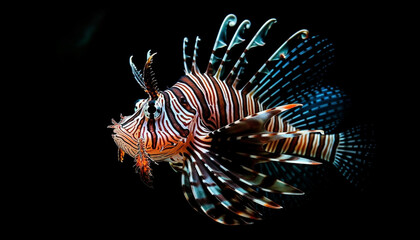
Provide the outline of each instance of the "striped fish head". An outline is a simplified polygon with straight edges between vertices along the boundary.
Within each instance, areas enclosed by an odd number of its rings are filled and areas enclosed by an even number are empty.
[[[175,130],[178,122],[174,123],[174,120],[179,122],[180,115],[173,112],[167,105],[171,105],[172,101],[166,102],[165,97],[166,93],[159,93],[157,99],[140,100],[136,105],[136,111],[140,112],[139,117],[141,118],[139,121],[140,125],[134,135],[138,139],[142,139],[144,148],[144,150],[153,161],[163,161],[168,159],[177,154],[182,149],[186,139],[179,132]],[[166,111],[167,108],[170,111]]]
[[[147,155],[150,160],[157,161],[162,161],[167,160],[181,152],[186,148],[192,123],[196,117],[196,111],[189,106],[188,101],[182,98],[178,98],[172,91],[169,90],[159,93],[156,99],[151,98],[138,100],[135,105],[135,113],[129,116],[122,116],[120,122],[112,121],[114,124],[108,127],[113,128],[113,140],[121,151],[135,158],[139,155]]]
[[[148,95],[148,99],[141,99],[136,102],[133,114],[128,116],[121,116],[119,123],[112,119],[113,124],[108,127],[113,129],[112,137],[119,149],[118,160],[123,161],[124,155],[127,154],[135,159],[136,170],[139,171],[143,181],[150,187],[151,179],[151,173],[150,162],[168,161],[170,162],[180,162],[184,159],[180,157],[187,147],[191,136],[190,132],[194,129],[195,123],[197,120],[197,107],[193,107],[194,101],[190,99],[190,95],[184,93],[178,88],[173,87],[164,91],[159,91],[155,75],[151,69],[152,60],[154,55],[149,52],[147,57],[147,61],[142,72],[138,70],[130,57],[130,63],[135,78],[142,88]]]
[[[139,130],[143,124],[144,120],[144,112],[139,110],[145,106],[147,99],[141,99],[136,102],[134,112],[132,115],[126,116],[120,115],[120,121],[116,122],[113,118],[112,121],[112,125],[109,125],[108,128],[112,128],[113,132],[112,137],[120,152],[119,156],[119,160],[122,161],[125,153],[134,158],[139,155],[141,151],[140,147],[143,146],[142,138],[140,138]]]

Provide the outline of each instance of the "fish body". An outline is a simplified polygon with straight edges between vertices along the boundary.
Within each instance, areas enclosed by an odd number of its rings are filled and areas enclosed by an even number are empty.
[[[135,78],[148,95],[148,99],[141,99],[136,104],[134,114],[122,117],[119,122],[113,121],[113,138],[119,150],[118,159],[122,161],[126,153],[135,159],[137,169],[146,185],[152,186],[152,163],[167,162],[181,175],[182,189],[185,197],[192,207],[219,223],[232,225],[247,224],[262,218],[262,214],[256,210],[255,205],[276,209],[282,208],[279,204],[263,195],[260,191],[289,195],[302,195],[303,191],[268,174],[257,171],[256,166],[270,162],[281,162],[295,164],[318,165],[324,163],[333,164],[350,182],[357,182],[358,171],[364,164],[373,147],[362,135],[364,128],[355,128],[339,133],[333,132],[342,117],[342,110],[348,102],[348,97],[337,88],[320,84],[326,68],[331,64],[334,56],[334,47],[328,40],[319,36],[310,36],[309,31],[304,29],[295,33],[275,51],[256,73],[246,78],[249,53],[264,47],[267,33],[276,20],[271,18],[261,27],[248,43],[244,38],[244,32],[250,28],[250,22],[244,19],[228,42],[227,28],[236,26],[237,18],[231,14],[226,17],[221,26],[206,70],[202,73],[197,66],[197,52],[200,39],[196,38],[192,60],[190,66],[186,52],[188,39],[184,39],[184,75],[170,88],[160,92],[152,67],[154,54],[148,53],[143,71],[139,71],[130,57],[130,63]],[[233,55],[231,49],[244,48],[239,57]]]

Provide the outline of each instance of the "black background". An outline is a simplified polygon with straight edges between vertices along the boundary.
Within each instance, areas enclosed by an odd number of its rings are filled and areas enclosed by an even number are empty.
[[[380,90],[386,68],[383,48],[386,44],[378,39],[378,35],[391,34],[386,23],[388,12],[380,6],[358,6],[349,3],[308,5],[261,1],[247,4],[205,3],[190,5],[183,3],[152,3],[120,6],[112,5],[90,6],[74,4],[54,6],[33,18],[42,18],[31,36],[43,43],[37,50],[48,60],[41,64],[48,77],[36,84],[46,89],[44,98],[40,98],[39,103],[45,107],[37,114],[50,117],[38,123],[51,126],[45,134],[49,141],[41,146],[44,162],[35,165],[43,169],[35,178],[40,181],[29,182],[23,192],[31,199],[24,211],[17,216],[17,222],[25,226],[35,225],[34,231],[43,235],[85,237],[126,236],[142,238],[149,234],[153,237],[184,237],[190,239],[205,237],[269,238],[274,237],[335,237],[373,235],[393,230],[382,227],[393,221],[391,183],[386,182],[388,165],[385,135],[382,129],[388,99],[385,90]],[[132,76],[128,61],[131,54],[139,67],[143,65],[147,50],[158,52],[154,67],[161,89],[172,86],[183,73],[182,48],[183,37],[189,37],[191,47],[197,34],[201,38],[198,61],[201,68],[205,66],[220,24],[228,13],[234,13],[240,21],[248,18],[252,23],[250,32],[254,32],[268,19],[273,17],[279,20],[271,29],[267,40],[280,44],[296,31],[303,28],[329,38],[336,47],[336,60],[327,77],[352,97],[353,107],[345,123],[349,126],[362,123],[371,123],[375,125],[378,147],[378,156],[367,187],[362,191],[349,185],[337,174],[332,176],[333,182],[312,196],[310,201],[296,209],[279,211],[277,215],[246,227],[232,227],[220,225],[194,211],[183,197],[180,185],[180,177],[164,164],[155,167],[155,190],[145,187],[132,167],[133,163],[128,156],[123,164],[117,161],[117,148],[111,139],[111,130],[106,128],[112,118],[119,120],[119,114],[132,115],[135,100],[146,96]],[[44,51],[44,46],[53,51]]]

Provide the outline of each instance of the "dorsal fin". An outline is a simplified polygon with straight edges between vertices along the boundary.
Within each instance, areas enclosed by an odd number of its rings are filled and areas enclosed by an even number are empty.
[[[241,70],[244,64],[247,64],[246,57],[247,54],[249,50],[256,47],[260,47],[265,45],[265,38],[267,35],[268,31],[271,27],[277,20],[273,18],[266,21],[263,25],[254,36],[245,49],[226,78],[225,81],[229,84],[233,84],[233,86],[236,86],[239,82]]]
[[[251,78],[247,84],[251,84],[257,79],[257,75],[260,79],[265,76],[258,76],[260,74],[267,74],[271,72],[273,70],[270,70],[268,65],[273,62],[277,62],[282,59],[285,59],[290,50],[292,50],[297,44],[301,42],[300,39],[305,39],[307,38],[309,33],[307,29],[304,29],[300,30],[294,34],[277,49],[273,54],[262,66],[252,78]]]
[[[249,20],[244,20],[237,29],[225,53],[216,72],[215,77],[219,78],[220,79],[222,75],[223,77],[224,67],[224,63],[229,62],[231,61],[230,57],[232,56],[230,54],[233,47],[245,41],[245,40],[242,35],[244,34],[245,30],[250,28],[251,24]]]
[[[230,14],[225,17],[225,18],[221,25],[216,39],[214,45],[209,61],[208,66],[206,72],[207,74],[212,75],[214,74],[215,65],[221,58],[216,56],[216,51],[220,49],[225,48],[227,45],[227,26],[234,27],[236,24],[237,19],[235,15],[231,14]]]
[[[307,30],[301,30],[296,33],[277,50],[272,56],[259,70],[241,89],[244,94],[247,94],[255,100],[264,102],[264,107],[275,107],[284,102],[288,98],[293,95],[300,94],[301,90],[309,89],[313,88],[322,81],[327,67],[332,64],[332,60],[334,56],[334,47],[327,39],[317,36],[307,37]]]
[[[245,30],[250,28],[251,24],[249,20],[245,20],[241,23],[230,41],[229,45],[227,45],[228,40],[227,33],[228,26],[233,27],[236,25],[237,19],[235,15],[229,14],[224,20],[220,28],[214,44],[213,48],[206,71],[206,74],[214,76],[220,79],[223,75],[225,68],[224,63],[231,61],[231,55],[229,54],[233,47],[245,41],[244,37],[243,37]],[[239,78],[245,65],[248,63],[246,57],[249,50],[256,47],[260,47],[265,45],[265,39],[270,28],[277,20],[273,18],[264,23],[251,40],[235,63],[232,69],[230,70],[228,76],[224,80],[231,84],[235,81],[235,85],[239,80]],[[186,53],[186,49],[188,41],[188,38],[184,38],[183,45],[183,52],[184,70],[186,74],[193,73],[198,73],[200,72],[197,66],[197,57],[198,41],[200,40],[197,36],[193,56],[191,69],[190,71],[187,62],[188,55]],[[227,50],[223,51],[227,46]]]
[[[191,57],[186,54],[186,49],[188,41],[188,39],[186,36],[183,40],[183,54],[184,70],[185,74],[189,74],[190,72],[190,70],[187,65],[187,58]]]
[[[198,35],[196,38],[194,49],[192,64],[192,68],[191,69],[192,73],[197,74],[195,73],[200,73],[199,68],[197,66],[197,51],[199,47],[198,46],[198,42],[202,40],[200,39]]]

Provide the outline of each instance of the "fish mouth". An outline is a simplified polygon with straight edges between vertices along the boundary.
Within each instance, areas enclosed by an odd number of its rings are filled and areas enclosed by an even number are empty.
[[[149,146],[144,146],[144,147],[143,151],[148,155],[153,162],[159,162],[167,160],[177,153],[182,145],[182,144],[179,143],[183,143],[181,141],[177,142],[173,142],[169,143],[161,147],[156,148],[152,148]]]
[[[119,134],[112,134],[112,137],[115,143],[120,150],[126,153],[133,158],[135,158],[138,153],[139,149],[137,145],[133,142],[131,143],[127,143],[127,139],[120,136],[122,135]]]
[[[138,140],[133,138],[130,134],[126,133],[121,127],[121,125],[112,120],[113,124],[107,127],[113,129],[113,133],[111,136],[113,139],[118,148],[132,157],[135,158],[138,153],[139,149]]]
[[[130,156],[135,159],[140,153],[144,154],[153,162],[166,160],[171,157],[182,147],[186,140],[182,139],[175,141],[170,141],[163,145],[158,144],[158,146],[153,148],[150,141],[146,141],[148,138],[135,137],[130,134],[118,123],[112,118],[112,124],[107,127],[113,129],[113,134],[111,135],[115,143],[119,149]]]

